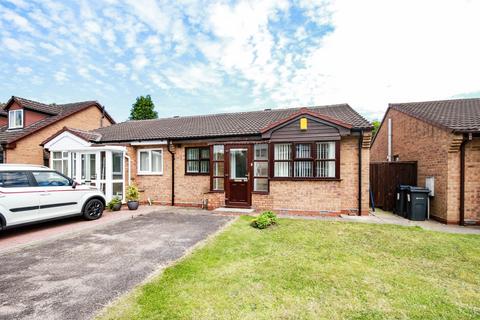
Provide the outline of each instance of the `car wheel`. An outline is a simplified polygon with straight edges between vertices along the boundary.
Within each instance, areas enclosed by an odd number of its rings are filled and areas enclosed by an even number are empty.
[[[102,201],[98,199],[91,199],[85,204],[83,213],[83,217],[87,220],[95,220],[101,217],[104,209],[104,205]]]

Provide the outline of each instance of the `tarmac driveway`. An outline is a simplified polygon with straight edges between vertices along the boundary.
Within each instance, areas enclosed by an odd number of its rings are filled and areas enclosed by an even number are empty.
[[[113,299],[131,289],[160,267],[183,256],[188,249],[225,225],[232,217],[214,215],[206,213],[191,214],[160,212],[156,212],[103,226],[93,230],[88,230],[51,241],[44,242],[6,252],[0,253],[0,319],[90,319],[100,310]]]

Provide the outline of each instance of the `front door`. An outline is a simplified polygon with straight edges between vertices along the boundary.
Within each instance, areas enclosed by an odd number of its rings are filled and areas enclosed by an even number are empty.
[[[226,150],[227,157],[226,166],[226,171],[227,173],[226,178],[227,183],[226,188],[226,205],[230,207],[249,207],[251,204],[251,165],[250,167],[251,159],[251,146],[247,145],[233,146],[226,145]]]

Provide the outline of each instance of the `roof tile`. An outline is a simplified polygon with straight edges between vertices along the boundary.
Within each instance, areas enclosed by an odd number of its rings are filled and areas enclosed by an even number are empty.
[[[261,130],[271,124],[286,118],[294,114],[299,112],[302,108],[290,108],[286,109],[275,109],[259,111],[192,116],[133,121],[128,121],[111,126],[94,130],[102,135],[101,142],[129,141],[142,140],[169,139],[181,139],[211,137],[229,136],[252,135],[260,134]],[[371,124],[347,104],[308,107],[307,110],[339,120],[349,124],[356,128],[371,128]]]
[[[399,103],[389,104],[389,107],[424,121],[443,128],[459,132],[480,132],[480,98],[473,98],[471,99],[461,99],[419,102],[405,103]]]

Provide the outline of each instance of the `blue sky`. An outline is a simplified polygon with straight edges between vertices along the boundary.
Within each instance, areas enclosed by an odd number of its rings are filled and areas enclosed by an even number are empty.
[[[42,1],[0,0],[0,101],[6,102],[11,94],[48,103],[61,103],[84,100],[99,100],[118,122],[125,120],[136,96],[151,94],[160,116],[185,115],[261,109],[271,107],[318,105],[347,102],[369,119],[380,118],[389,102],[412,101],[466,97],[480,97],[480,48],[477,40],[480,27],[480,1],[456,0],[391,1],[385,0],[349,1],[345,0],[295,1],[157,1],[151,0]]]

